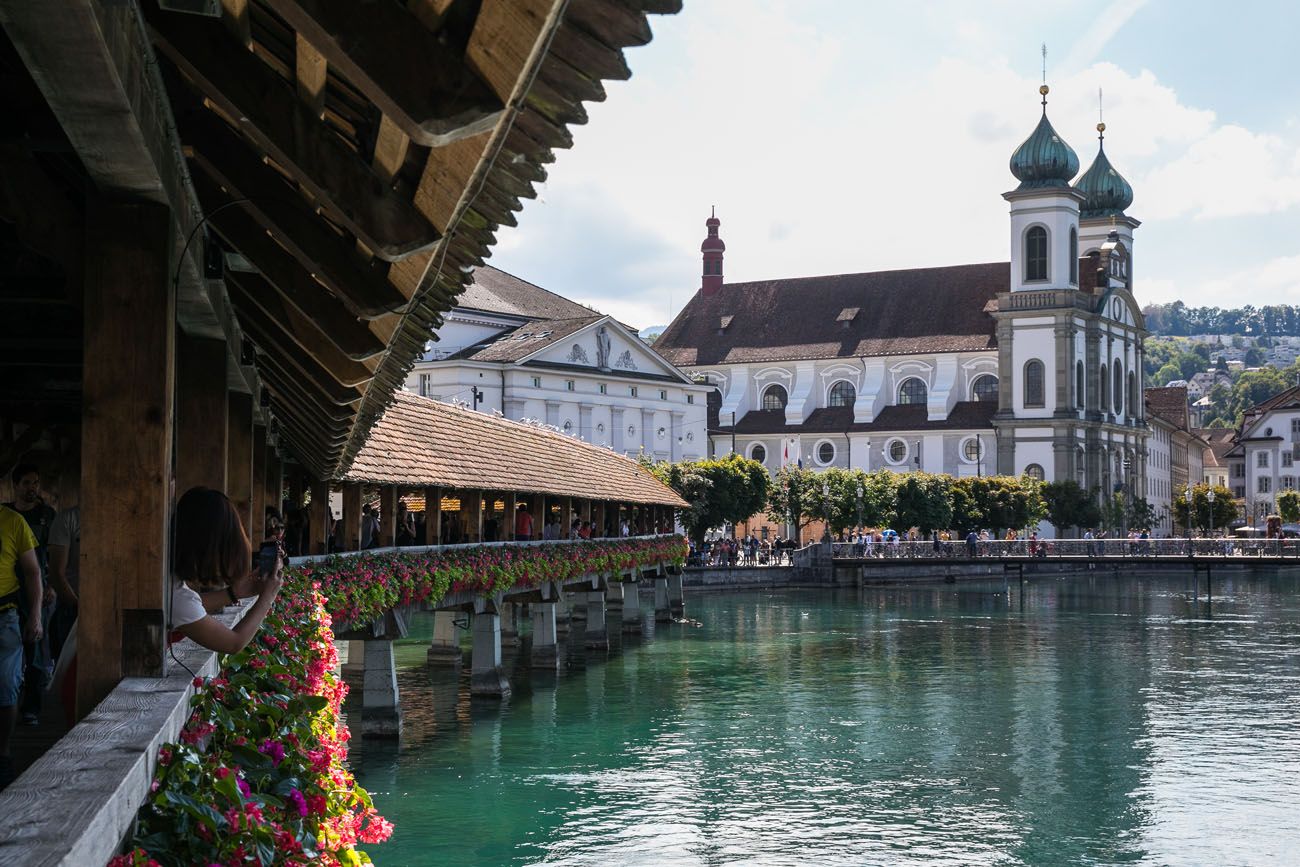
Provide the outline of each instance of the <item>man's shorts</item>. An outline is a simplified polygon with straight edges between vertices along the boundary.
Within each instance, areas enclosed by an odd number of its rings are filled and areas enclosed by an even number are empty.
[[[23,646],[17,608],[10,608],[0,612],[0,708],[11,707],[17,704],[23,678]]]

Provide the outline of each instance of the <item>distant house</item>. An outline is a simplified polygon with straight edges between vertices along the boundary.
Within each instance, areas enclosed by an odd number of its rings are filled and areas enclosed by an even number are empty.
[[[1144,395],[1151,435],[1148,439],[1148,452],[1146,499],[1154,508],[1159,523],[1150,528],[1157,533],[1171,535],[1176,531],[1185,532],[1186,528],[1173,526],[1173,499],[1194,481],[1198,483],[1202,480],[1205,443],[1192,429],[1188,406],[1187,387],[1146,388]]]
[[[1252,525],[1261,524],[1263,517],[1275,511],[1276,496],[1283,491],[1297,489],[1298,463],[1300,456],[1300,386],[1296,386],[1246,410],[1240,427],[1232,433],[1231,446],[1225,452],[1223,458],[1228,468],[1229,482],[1235,496],[1241,503],[1243,515]]]

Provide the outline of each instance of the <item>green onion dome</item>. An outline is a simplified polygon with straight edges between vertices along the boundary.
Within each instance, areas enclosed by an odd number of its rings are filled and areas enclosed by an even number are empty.
[[[1046,96],[1049,88],[1044,84],[1040,89],[1043,99],[1043,113],[1039,123],[1033,132],[1014,152],[1010,161],[1010,171],[1020,182],[1019,189],[1054,187],[1066,187],[1078,172],[1080,165],[1076,152],[1055,132],[1046,115]]]
[[[1124,211],[1133,202],[1133,191],[1130,185],[1113,167],[1104,152],[1104,123],[1099,123],[1097,127],[1099,134],[1099,151],[1093,163],[1075,185],[1075,189],[1085,195],[1086,199],[1081,208],[1081,218],[1089,218],[1116,216],[1124,216]]]

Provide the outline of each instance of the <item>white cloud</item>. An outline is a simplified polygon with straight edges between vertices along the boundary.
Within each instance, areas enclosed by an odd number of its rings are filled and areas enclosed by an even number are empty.
[[[1186,279],[1173,279],[1159,276],[1142,280],[1144,300],[1164,303],[1180,300],[1190,306],[1208,306],[1233,307],[1249,303],[1258,306],[1270,304],[1300,304],[1300,255],[1276,257],[1260,263],[1224,273]]]
[[[1300,203],[1300,147],[1275,135],[1255,133],[1236,125],[1225,125],[1194,141],[1182,155],[1153,169],[1144,179],[1144,191],[1155,205],[1148,213],[1148,218],[1169,218],[1187,215],[1200,218],[1223,218],[1280,211]]]
[[[1076,41],[1064,60],[1063,67],[1067,72],[1081,69],[1091,64],[1100,56],[1106,45],[1142,7],[1146,5],[1147,0],[1114,0],[1107,7],[1094,17],[1090,25]]]

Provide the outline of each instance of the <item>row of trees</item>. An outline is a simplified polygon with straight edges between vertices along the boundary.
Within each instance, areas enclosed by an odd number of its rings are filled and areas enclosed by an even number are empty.
[[[1180,300],[1169,304],[1149,304],[1143,311],[1148,329],[1155,334],[1181,336],[1197,334],[1248,334],[1258,336],[1300,336],[1300,307],[1289,305],[1267,305],[1259,308],[1249,305],[1240,308],[1188,307]]]
[[[1030,528],[1047,519],[1062,536],[1074,528],[1150,528],[1159,518],[1147,500],[1116,494],[1107,501],[1070,480],[1044,484],[1028,477],[993,476],[956,478],[940,474],[830,469],[817,471],[787,465],[772,479],[761,464],[734,454],[718,459],[676,463],[644,461],[645,467],[684,498],[690,507],[681,514],[682,526],[698,544],[710,530],[742,523],[757,514],[764,514],[775,523],[794,525],[800,532],[814,522],[825,521],[834,535],[855,528],[890,527],[903,531],[916,527],[923,534],[946,529],[963,536],[970,531]],[[1230,491],[1216,490],[1216,526],[1225,527],[1236,513],[1223,520],[1223,508],[1233,509]],[[1209,524],[1209,511],[1200,526]]]

